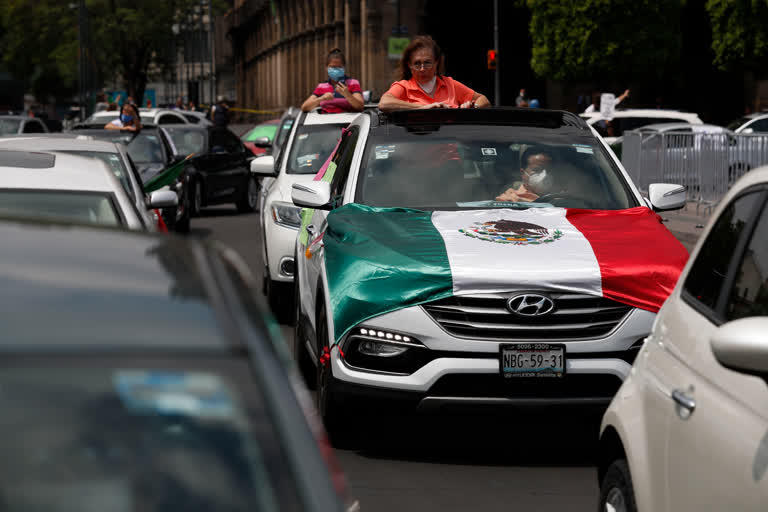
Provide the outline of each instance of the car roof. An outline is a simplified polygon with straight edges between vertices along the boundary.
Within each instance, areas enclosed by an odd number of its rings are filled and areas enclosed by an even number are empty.
[[[21,136],[0,138],[0,149],[19,149],[29,151],[87,151],[109,153],[118,153],[119,151],[115,143],[101,140],[96,140],[86,135],[78,135],[70,137],[27,137]]]
[[[484,124],[538,128],[563,129],[591,133],[585,120],[572,113],[558,110],[502,107],[500,108],[466,109],[425,109],[401,110],[385,114],[379,111],[368,111],[364,114],[371,116],[373,121],[372,126],[391,124],[408,126],[454,124]]]
[[[83,157],[65,153],[0,150],[0,188],[33,189],[104,192],[108,193],[120,190],[121,185],[103,162],[95,158]],[[49,161],[51,165],[40,166],[39,164]]]
[[[119,116],[120,114],[120,109],[115,109],[117,110],[106,110],[95,112],[88,117],[92,118],[100,117],[115,116]]]
[[[38,119],[36,118],[29,118],[28,116],[16,115],[0,115],[0,119],[22,120],[29,119]]]
[[[0,342],[0,351],[9,349],[36,351],[43,349],[74,350],[81,348],[89,349],[162,351],[172,349],[174,353],[192,352],[197,349],[222,351],[229,346],[217,323],[210,294],[205,285],[201,268],[203,245],[168,235],[149,235],[115,229],[0,219],[0,237],[5,241],[0,246],[0,300],[3,304],[3,336]]]
[[[305,125],[341,124],[349,124],[361,114],[357,112],[353,113],[343,113],[323,114],[316,112],[310,112],[306,114],[303,123]]]

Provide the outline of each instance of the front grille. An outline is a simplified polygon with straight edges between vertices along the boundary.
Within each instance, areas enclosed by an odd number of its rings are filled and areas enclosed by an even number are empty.
[[[431,317],[448,332],[460,337],[518,341],[555,340],[573,341],[604,336],[613,330],[630,311],[631,307],[606,298],[577,294],[545,294],[554,301],[555,307],[552,313],[538,317],[523,317],[510,312],[506,306],[508,299],[520,293],[507,293],[452,297],[428,303],[422,306]]]
[[[610,398],[616,393],[622,382],[619,378],[612,375],[602,374],[567,374],[561,378],[524,379],[512,378],[505,379],[500,374],[449,374],[442,377],[428,390],[428,396],[439,397],[476,397],[521,398]]]

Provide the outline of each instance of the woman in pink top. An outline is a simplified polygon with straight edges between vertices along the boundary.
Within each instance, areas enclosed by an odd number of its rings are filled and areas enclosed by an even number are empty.
[[[363,110],[364,104],[360,83],[355,79],[347,77],[345,71],[345,58],[340,49],[334,48],[328,53],[327,62],[328,81],[320,83],[302,105],[302,111],[308,112],[318,107],[318,105],[324,113],[358,112]]]
[[[443,76],[443,60],[439,45],[429,36],[416,36],[405,49],[399,64],[399,81],[393,83],[389,90],[383,94],[379,103],[379,109],[385,112],[403,109],[428,108],[476,108],[489,107],[490,103],[485,96],[449,77]]]

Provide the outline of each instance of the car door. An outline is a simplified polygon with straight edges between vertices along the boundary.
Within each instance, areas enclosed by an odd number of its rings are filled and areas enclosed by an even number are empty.
[[[207,194],[210,200],[214,201],[231,193],[231,180],[226,173],[231,164],[228,149],[230,142],[227,136],[227,130],[224,128],[212,128],[209,133],[209,150],[204,159],[203,167],[206,177],[206,182]]]
[[[299,233],[297,245],[299,255],[305,255],[300,259],[304,268],[299,271],[301,282],[299,286],[301,304],[314,326],[315,318],[313,313],[316,309],[317,300],[322,298],[315,296],[321,280],[324,254],[322,240],[326,226],[326,219],[329,211],[316,209],[302,212],[302,226]],[[357,126],[353,126],[342,132],[342,140],[331,159],[331,164],[322,179],[331,183],[331,198],[340,206],[361,129]],[[307,248],[311,257],[307,257]]]
[[[685,279],[681,293],[665,310],[654,330],[658,349],[651,361],[665,398],[662,410],[656,411],[667,425],[666,436],[657,436],[650,441],[656,454],[653,460],[660,462],[666,457],[666,501],[656,509],[677,510],[725,510],[735,506],[738,510],[765,510],[766,492],[765,466],[768,462],[768,440],[764,440],[768,423],[768,389],[762,380],[726,369],[717,362],[710,348],[710,339],[718,326],[733,316],[736,307],[731,290],[737,290],[739,297],[744,289],[748,297],[753,297],[761,283],[744,286],[754,273],[737,275],[745,257],[752,262],[757,255],[747,250],[757,240],[763,245],[762,264],[768,264],[765,242],[768,238],[768,218],[764,213],[756,231],[752,231],[766,197],[762,190],[753,190],[740,195],[723,211],[698,254]]]
[[[245,192],[250,174],[250,160],[249,155],[253,156],[245,147],[241,140],[234,133],[227,129],[225,129],[226,146],[228,154],[226,174],[228,182],[233,189],[238,197]]]

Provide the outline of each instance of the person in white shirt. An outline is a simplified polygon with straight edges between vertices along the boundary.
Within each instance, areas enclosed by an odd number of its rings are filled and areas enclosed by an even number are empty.
[[[600,93],[595,93],[592,97],[592,104],[587,107],[584,111],[584,113],[590,113],[599,111]],[[628,97],[630,93],[630,89],[626,89],[624,93],[616,98],[614,102],[614,107],[619,105],[622,101]]]
[[[138,132],[141,128],[141,124],[137,109],[131,104],[126,102],[122,106],[120,112],[120,116],[116,119],[106,124],[104,128],[112,130],[134,131]]]

